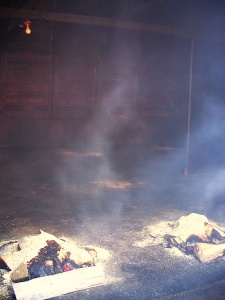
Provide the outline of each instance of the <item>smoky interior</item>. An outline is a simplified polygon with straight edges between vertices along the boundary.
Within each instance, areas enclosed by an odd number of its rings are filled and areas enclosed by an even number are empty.
[[[111,256],[104,266],[108,284],[60,296],[54,299],[199,299],[224,299],[225,289],[225,261],[223,257],[209,263],[201,263],[196,259],[170,252],[161,245],[152,243],[141,244],[144,234],[146,239],[150,235],[143,231],[149,225],[160,226],[161,222],[174,222],[182,216],[194,213],[202,214],[221,225],[225,225],[224,178],[225,174],[224,139],[224,45],[224,5],[223,1],[160,1],[81,1],[56,1],[0,1],[1,55],[0,68],[0,241],[16,240],[25,236],[38,234],[40,229],[58,236],[68,236],[83,245],[93,244],[108,250]],[[7,300],[15,299],[12,289],[0,280],[0,296]],[[28,36],[24,31],[24,17],[31,10],[35,13],[30,25],[31,32]]]

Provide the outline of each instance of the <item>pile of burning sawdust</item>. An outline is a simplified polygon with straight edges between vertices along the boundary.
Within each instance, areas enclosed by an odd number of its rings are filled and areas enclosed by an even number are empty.
[[[94,266],[97,264],[102,264],[110,258],[110,255],[108,251],[99,247],[91,246],[79,247],[75,242],[70,239],[62,238],[60,239],[51,234],[45,232],[41,230],[38,235],[25,237],[20,240],[8,241],[0,243],[0,268],[9,271],[12,281],[17,282],[25,280],[29,280],[33,278],[42,277],[69,271],[74,269]]]
[[[66,238],[57,238],[53,235],[42,231],[37,235],[24,237],[20,240],[1,242],[0,245],[0,295],[7,299],[11,299],[15,296],[18,299],[47,299],[76,291],[106,284],[109,280],[105,278],[105,272],[104,270],[111,255],[107,250],[99,247],[91,246],[79,246],[74,240]]]
[[[190,215],[180,217],[177,221],[172,224],[168,222],[160,222],[156,224],[145,227],[141,232],[142,240],[135,243],[134,246],[139,247],[144,247],[152,245],[163,245],[165,248],[172,249],[173,254],[182,256],[192,254],[202,262],[208,262],[224,255],[225,253],[225,227],[219,225],[212,221],[209,221],[206,216],[194,213],[188,214]]]

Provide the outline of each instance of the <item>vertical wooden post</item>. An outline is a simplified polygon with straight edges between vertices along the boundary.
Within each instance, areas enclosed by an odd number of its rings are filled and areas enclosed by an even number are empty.
[[[3,113],[5,94],[4,90],[5,84],[4,75],[5,59],[5,52],[2,47],[0,50],[0,115],[3,115]]]
[[[53,82],[54,78],[53,73],[53,63],[54,65],[53,56],[53,24],[51,21],[50,27],[49,48],[49,94],[48,98],[49,104],[49,118],[53,118],[54,114],[54,103],[53,86]]]
[[[54,31],[54,24],[52,21],[49,26],[50,33],[49,40],[49,98],[48,96],[49,103],[48,108],[49,106],[49,117],[50,119],[54,118],[54,76],[54,51],[53,47]],[[55,0],[52,0],[49,4],[51,8],[51,10],[55,11],[56,4]]]
[[[188,118],[187,131],[187,135],[186,152],[185,162],[184,175],[187,176],[188,174],[189,156],[190,138],[190,131],[191,113],[192,95],[192,86],[193,68],[193,60],[194,44],[194,40],[192,37],[191,41],[191,45],[190,62],[190,70],[189,87],[189,91],[188,108]]]
[[[6,71],[6,45],[7,27],[7,22],[4,22],[1,28],[0,33],[0,115],[4,115],[5,106],[6,98],[5,100],[6,90],[6,74],[5,69]]]

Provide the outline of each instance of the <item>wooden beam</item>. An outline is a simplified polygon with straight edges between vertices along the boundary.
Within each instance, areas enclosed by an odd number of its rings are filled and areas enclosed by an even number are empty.
[[[119,16],[121,16],[122,17],[136,15],[143,12],[147,10],[153,10],[161,8],[165,8],[165,6],[171,5],[171,1],[174,2],[174,0],[158,0],[155,2],[149,2],[139,5],[132,7],[125,13]]]
[[[139,31],[143,31],[152,32],[169,35],[175,35],[180,36],[186,38],[191,38],[192,34],[190,30],[184,28],[164,26],[154,24],[135,22],[128,21],[124,20],[105,18],[72,14],[60,13],[50,12],[46,12],[34,10],[19,9],[13,8],[6,8],[0,7],[0,18],[9,19],[14,19],[12,18],[20,19],[24,19],[39,20],[59,22],[84,24],[88,25],[119,28],[134,30]]]

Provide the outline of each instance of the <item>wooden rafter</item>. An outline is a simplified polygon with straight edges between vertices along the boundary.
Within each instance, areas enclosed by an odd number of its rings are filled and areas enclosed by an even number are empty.
[[[121,15],[120,13],[120,17],[131,16],[136,15],[143,12],[147,10],[152,10],[160,8],[163,8],[169,4],[170,5],[175,0],[158,0],[155,2],[149,2],[139,5],[133,7],[127,10],[127,12]]]
[[[46,12],[34,10],[21,9],[11,8],[3,8],[3,6],[0,10],[0,18],[9,19],[22,19],[41,20],[58,22],[71,23],[76,23],[97,26],[120,28],[141,31],[145,31],[158,33],[162,34],[182,36],[183,37],[190,38],[192,35],[190,30],[184,28],[164,26],[153,24],[137,22],[133,22],[124,20],[105,18],[96,17],[73,14],[62,13],[50,12]]]

